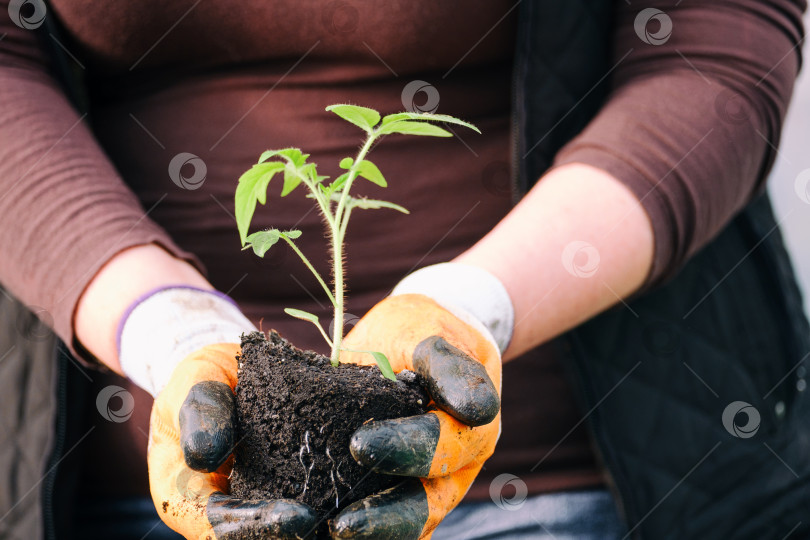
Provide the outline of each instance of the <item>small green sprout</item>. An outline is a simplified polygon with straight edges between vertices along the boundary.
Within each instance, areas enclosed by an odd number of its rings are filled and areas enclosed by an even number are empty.
[[[332,337],[327,334],[316,315],[298,309],[286,308],[287,315],[314,323],[331,349],[331,364],[338,367],[341,350],[371,354],[386,377],[395,380],[389,361],[382,352],[358,351],[342,348],[344,313],[344,267],[343,244],[351,212],[355,209],[374,209],[387,208],[408,214],[406,209],[394,203],[349,195],[354,182],[359,176],[381,187],[387,187],[387,182],[377,166],[366,158],[373,144],[386,135],[394,134],[451,137],[451,132],[429,122],[439,122],[463,126],[480,133],[475,126],[451,116],[439,114],[403,112],[381,117],[377,111],[369,108],[344,104],[336,104],[325,108],[367,132],[366,140],[356,156],[343,158],[338,166],[346,171],[327,184],[329,177],[318,174],[316,164],[308,162],[309,155],[296,148],[265,151],[260,157],[258,163],[240,177],[235,196],[235,216],[243,249],[252,248],[255,254],[261,257],[281,239],[290,246],[314,275],[334,307],[334,320]],[[329,288],[324,280],[294,243],[302,233],[297,230],[281,231],[275,228],[247,234],[257,203],[266,204],[267,190],[270,181],[278,173],[283,173],[282,198],[302,184],[309,190],[308,197],[314,200],[325,221],[331,243],[334,283],[334,292]]]

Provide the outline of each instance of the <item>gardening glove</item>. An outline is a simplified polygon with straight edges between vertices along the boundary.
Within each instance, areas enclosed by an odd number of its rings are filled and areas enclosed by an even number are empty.
[[[159,515],[167,525],[189,539],[220,539],[249,537],[301,538],[314,529],[317,521],[316,513],[306,505],[290,500],[243,500],[230,497],[228,479],[232,465],[231,453],[235,444],[236,401],[233,391],[237,381],[237,355],[240,351],[239,335],[255,329],[228,297],[215,292],[183,287],[171,287],[152,292],[135,303],[125,316],[119,332],[119,356],[123,370],[132,380],[156,396],[151,415],[147,460],[151,494]]]
[[[492,275],[480,268],[454,263],[426,267],[409,276],[395,288],[392,294],[370,310],[350,332],[344,342],[345,348],[355,351],[380,351],[387,356],[395,373],[407,369],[420,374],[432,401],[427,414],[390,420],[370,421],[355,432],[350,443],[351,453],[358,462],[378,472],[415,478],[348,506],[329,525],[334,538],[429,538],[437,525],[463,498],[485,461],[492,453],[500,433],[501,356],[511,337],[514,317],[511,301],[503,285]],[[344,361],[366,364],[375,362],[368,354],[349,352],[342,355]]]

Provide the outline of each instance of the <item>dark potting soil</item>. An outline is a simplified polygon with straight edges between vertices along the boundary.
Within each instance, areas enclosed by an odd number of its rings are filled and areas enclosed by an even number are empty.
[[[267,337],[259,332],[243,335],[236,390],[238,425],[234,468],[230,479],[232,495],[243,498],[280,498],[295,499],[312,507],[322,519],[318,536],[325,534],[327,519],[351,503],[399,483],[403,478],[373,472],[358,464],[349,453],[349,441],[354,431],[368,421],[408,416],[425,413],[428,400],[415,373],[399,374],[397,383],[384,378],[376,366],[360,366],[343,363],[335,369],[325,356],[297,349],[272,330]]]

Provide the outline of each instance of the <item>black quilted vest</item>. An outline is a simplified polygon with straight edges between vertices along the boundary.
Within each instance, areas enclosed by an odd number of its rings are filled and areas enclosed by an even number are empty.
[[[762,196],[737,216],[718,237],[693,258],[670,282],[630,302],[631,311],[620,304],[557,340],[600,455],[610,475],[616,500],[634,539],[774,539],[810,537],[810,407],[805,390],[805,360],[810,350],[810,333],[792,271],[767,199]],[[82,416],[79,397],[83,380],[62,353],[54,363],[56,340],[52,334],[20,341],[20,330],[36,320],[23,306],[5,294],[0,296],[0,344],[4,352],[0,416],[0,473],[10,481],[0,485],[0,537],[56,538],[61,512],[54,508],[54,501],[70,502],[68,477],[76,470],[63,460],[81,432],[70,427]],[[518,185],[523,191],[548,168],[556,152],[591,120],[604,98],[608,76],[612,1],[606,0],[522,0],[517,42],[514,91],[515,168]],[[83,108],[82,86],[70,69],[71,61],[54,47],[55,64],[78,108]],[[742,403],[759,416],[757,433],[735,436],[734,413]],[[53,45],[46,32],[58,32],[58,27],[45,25],[44,42]],[[56,401],[31,398],[56,393]],[[745,413],[737,414],[738,425],[746,424]]]
[[[767,197],[762,195],[739,214],[716,239],[700,251],[673,279],[624,306],[619,305],[558,339],[587,421],[611,480],[611,486],[633,539],[773,539],[810,537],[810,404],[805,387],[805,362],[810,352],[810,329],[803,313],[801,297]],[[588,123],[604,98],[610,65],[608,55],[613,2],[605,0],[524,1],[521,5],[514,87],[515,164],[519,186],[524,190],[548,168],[556,152]],[[758,429],[753,436],[740,430],[748,424],[748,412]],[[555,32],[547,32],[551,19]]]

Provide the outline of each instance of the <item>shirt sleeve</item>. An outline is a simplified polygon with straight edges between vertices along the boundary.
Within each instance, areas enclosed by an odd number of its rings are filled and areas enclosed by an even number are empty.
[[[800,63],[800,46],[804,38],[801,19],[806,0],[743,0],[711,2],[646,0],[642,2],[616,2],[611,91],[602,109],[589,125],[557,154],[554,165],[584,162],[612,174],[636,195],[651,219],[655,242],[654,259],[646,287],[673,276],[687,259],[707,243],[761,190],[775,158],[782,125]]]
[[[165,232],[149,219],[149,210],[142,208],[94,139],[83,117],[74,110],[57,81],[51,76],[49,61],[35,32],[13,23],[7,0],[0,0],[0,183],[0,282],[5,289],[36,311],[68,346],[74,347],[73,314],[81,294],[102,266],[121,250],[154,242],[176,256],[199,265],[194,257],[178,248]]]

